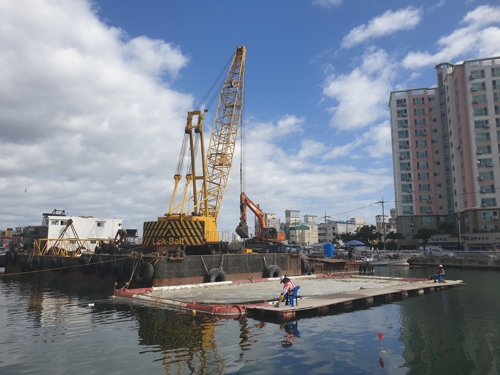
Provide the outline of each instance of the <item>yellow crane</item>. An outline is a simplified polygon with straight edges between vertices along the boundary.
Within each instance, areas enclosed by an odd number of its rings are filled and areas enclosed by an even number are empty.
[[[227,240],[217,229],[217,220],[231,169],[242,115],[244,91],[244,78],[246,47],[240,46],[235,51],[231,64],[221,88],[209,145],[205,150],[203,120],[206,111],[198,110],[188,112],[184,138],[174,180],[174,187],[168,211],[156,221],[144,223],[143,246],[181,246],[187,248],[188,253],[199,253],[213,250]],[[181,186],[182,174],[186,160],[185,185]]]

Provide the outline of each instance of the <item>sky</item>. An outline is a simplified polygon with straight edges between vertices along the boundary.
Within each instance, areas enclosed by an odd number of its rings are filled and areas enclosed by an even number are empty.
[[[360,0],[244,1],[98,0],[1,0],[0,11],[0,229],[41,224],[42,213],[62,210],[71,215],[124,219],[124,228],[136,228],[142,233],[143,221],[153,221],[168,211],[187,113],[196,108],[238,46],[246,46],[245,95],[242,125],[244,137],[244,192],[265,211],[285,221],[285,210],[299,210],[301,215],[317,215],[320,222],[358,217],[373,225],[376,215],[382,215],[382,205],[373,202],[384,200],[384,213],[395,207],[388,103],[391,91],[436,86],[435,65],[500,55],[500,0]],[[238,145],[218,221],[218,229],[233,232],[239,221],[240,149]],[[204,119],[210,129],[216,112],[213,105]]]

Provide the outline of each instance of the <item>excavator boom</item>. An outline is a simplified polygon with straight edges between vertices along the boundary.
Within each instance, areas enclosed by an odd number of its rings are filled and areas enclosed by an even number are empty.
[[[258,241],[273,242],[281,242],[285,240],[285,235],[282,233],[278,233],[275,227],[267,227],[267,225],[264,212],[253,201],[248,198],[244,192],[241,192],[240,197],[240,222],[235,231],[242,238],[249,238],[246,211],[246,207],[249,207],[256,216],[260,225],[256,230],[256,238]]]

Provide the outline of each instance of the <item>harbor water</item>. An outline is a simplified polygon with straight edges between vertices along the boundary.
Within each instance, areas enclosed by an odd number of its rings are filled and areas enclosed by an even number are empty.
[[[237,320],[213,320],[208,317],[169,310],[155,306],[146,306],[112,297],[113,285],[67,285],[63,276],[49,280],[39,275],[0,276],[0,375],[24,374],[110,374],[414,374],[500,374],[500,300],[498,296],[500,272],[447,269],[447,278],[464,280],[464,284],[458,287],[369,307],[355,307],[350,311],[331,311],[324,316],[311,315],[286,323],[275,320],[263,320],[256,317],[247,317]],[[427,277],[435,270],[379,267],[376,274],[409,277]],[[276,291],[278,296],[281,289],[277,282]]]

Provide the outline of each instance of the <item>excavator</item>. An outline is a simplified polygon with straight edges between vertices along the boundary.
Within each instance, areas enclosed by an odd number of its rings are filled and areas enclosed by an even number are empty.
[[[235,231],[243,239],[249,238],[246,211],[247,206],[255,214],[258,220],[259,224],[258,228],[256,228],[256,235],[252,242],[263,243],[261,242],[274,243],[283,243],[286,239],[285,234],[281,233],[274,227],[267,227],[264,212],[251,200],[248,197],[244,192],[240,192],[240,222]]]
[[[181,256],[188,255],[208,254],[225,251],[229,242],[229,232],[218,232],[217,227],[217,220],[232,165],[238,132],[240,126],[243,106],[246,46],[238,46],[230,61],[230,66],[223,82],[220,86],[215,83],[212,87],[221,87],[218,103],[208,147],[205,149],[203,122],[207,109],[201,110],[201,102],[196,110],[188,112],[183,141],[175,175],[173,192],[168,211],[156,221],[144,222],[143,245],[157,252],[169,252],[173,249],[182,251]],[[185,173],[185,183],[183,189],[181,185],[182,173]],[[215,95],[208,103],[208,108],[215,99]]]

